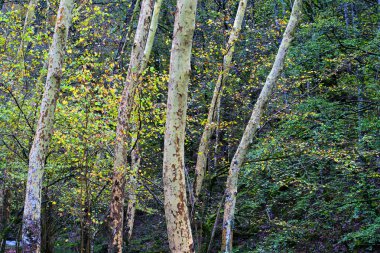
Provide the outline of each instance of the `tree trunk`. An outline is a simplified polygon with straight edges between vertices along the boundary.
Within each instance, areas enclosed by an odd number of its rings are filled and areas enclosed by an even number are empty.
[[[27,11],[25,17],[24,24],[21,36],[20,43],[17,54],[18,57],[20,57],[23,52],[24,45],[22,36],[23,37],[29,24],[35,13],[35,9],[38,2],[38,0],[30,0],[29,5],[28,3]]]
[[[41,192],[43,172],[44,165],[52,132],[55,108],[59,93],[60,81],[62,74],[62,69],[63,59],[69,28],[71,22],[73,5],[73,0],[61,0],[58,12],[53,39],[49,54],[49,62],[46,83],[41,105],[39,118],[33,144],[29,156],[29,169],[28,176],[24,209],[22,238],[23,244],[23,252],[40,252],[41,240]]]
[[[0,189],[0,232],[0,253],[4,252],[5,250],[5,240],[3,236],[3,233],[5,229],[6,225],[6,224],[4,221],[4,211],[5,187],[5,179],[4,181],[0,180],[2,186]],[[4,250],[3,248],[4,246]]]
[[[363,95],[365,90],[363,89],[365,88],[364,83],[363,77],[360,68],[360,66],[357,66],[356,73],[355,72],[357,83],[357,96],[358,100],[357,109],[357,123],[358,127],[357,128],[358,142],[357,142],[359,158],[359,166],[363,166],[364,164],[364,154],[365,148],[363,140],[364,135],[363,132],[363,100],[364,102]]]
[[[0,211],[0,223],[1,221],[0,228],[0,252],[5,252],[6,241],[8,234],[10,230],[8,226],[11,212],[10,205],[11,192],[6,186],[4,181],[4,184],[3,189],[0,189],[1,198],[0,199],[1,208]],[[5,171],[4,174],[6,173]]]
[[[115,53],[114,61],[118,61],[121,56],[124,52],[124,50],[128,41],[130,40],[130,36],[132,31],[133,23],[134,25],[135,16],[137,15],[140,5],[141,0],[137,0],[134,2],[132,2],[132,6],[133,4],[135,5],[131,7],[133,8],[132,14],[129,20],[128,21],[127,14],[124,22],[126,27],[124,32],[125,34],[122,33],[122,38],[119,43],[118,49]]]
[[[36,17],[35,31],[33,32],[37,33],[38,27],[40,25],[40,21],[43,16],[41,14],[42,10],[45,6],[44,5],[43,0],[30,0],[29,4],[28,5],[23,28],[21,36],[20,43],[17,54],[18,58],[19,57],[23,56],[24,52],[24,43],[23,36],[25,35],[27,27],[30,25],[35,15]],[[36,10],[37,7],[37,12]]]
[[[44,188],[44,196],[42,206],[42,234],[41,247],[41,251],[45,253],[53,253],[54,251],[54,237],[53,230],[52,209],[48,193],[48,188]]]
[[[218,227],[218,223],[220,215],[220,212],[222,208],[225,197],[225,195],[223,195],[222,199],[217,210],[217,211],[214,223],[213,228],[211,232],[210,238],[206,253],[209,253],[211,251],[212,247],[213,241],[217,227]]]
[[[131,168],[132,168],[129,183],[129,194],[127,211],[126,230],[128,241],[132,237],[133,227],[136,207],[135,209],[137,198],[136,199],[137,181],[138,171],[140,168],[140,159],[138,143],[138,138],[134,141],[136,147],[132,152],[131,163],[132,161]],[[148,63],[150,56],[154,40],[158,25],[158,21],[160,10],[162,4],[162,0],[157,0],[155,3],[151,22],[142,60],[140,68],[140,75],[144,71]]]
[[[238,174],[240,169],[244,162],[249,145],[252,141],[255,134],[259,128],[260,119],[268,102],[277,81],[284,66],[285,57],[291,43],[295,30],[300,19],[302,0],[295,0],[290,18],[275,60],[271,71],[266,80],[265,84],[255,105],[251,116],[236,152],[231,162],[226,187],[226,197],[224,211],[222,243],[222,252],[232,252],[233,228],[234,212],[236,200],[238,181]]]
[[[139,151],[140,153],[140,150],[138,146],[136,146],[132,153],[131,164],[131,172],[129,176],[129,191],[127,211],[126,230],[128,240],[130,240],[132,235],[133,229],[137,198],[136,196],[138,171],[140,167],[140,160],[141,162]]]
[[[91,232],[91,208],[92,210],[91,201],[91,197],[90,180],[88,175],[89,169],[87,159],[87,148],[85,148],[85,154],[83,159],[85,159],[85,163],[83,166],[82,175],[81,198],[80,200],[82,213],[81,222],[81,236],[80,253],[91,253],[91,239],[92,241]]]
[[[164,195],[165,199],[165,212],[169,245],[171,252],[194,252],[193,241],[188,213],[186,192],[184,160],[184,147],[187,101],[188,86],[191,68],[190,64],[192,43],[192,38],[194,33],[195,25],[196,0],[178,0],[174,26],[173,38],[171,52],[168,91],[167,114],[164,147],[163,170]]]
[[[145,45],[149,29],[149,25],[152,13],[153,4],[153,0],[143,0],[140,13],[139,20],[135,36],[131,54],[130,63],[128,70],[127,77],[119,108],[115,145],[114,169],[114,174],[112,180],[112,188],[110,210],[110,220],[111,236],[108,248],[108,252],[122,252],[123,234],[123,223],[126,177],[130,159],[134,144],[131,145],[131,138],[133,126],[132,118],[133,114],[134,100],[139,81],[141,64]]]
[[[240,0],[234,23],[228,42],[226,46],[226,53],[224,57],[223,66],[222,70],[218,77],[217,82],[215,86],[213,96],[209,110],[206,125],[199,145],[198,152],[196,167],[195,169],[196,173],[196,177],[195,182],[194,191],[195,201],[199,196],[203,183],[207,162],[207,157],[209,149],[209,145],[211,136],[215,127],[215,124],[217,108],[220,103],[220,98],[221,100],[223,86],[228,74],[230,67],[234,50],[235,44],[238,38],[241,28],[247,4],[247,0]]]
[[[81,227],[81,233],[80,253],[91,253],[91,247],[92,235],[91,231],[92,225],[91,214],[92,210],[91,195],[91,187],[90,180],[91,168],[89,164],[89,153],[88,142],[86,138],[82,135],[80,138],[84,141],[84,145],[82,161],[81,184],[80,200],[81,206],[81,219],[80,223]],[[88,131],[89,121],[89,106],[85,105],[85,114],[84,129]]]
[[[141,71],[144,71],[148,63],[152,49],[156,32],[158,27],[158,21],[161,7],[163,0],[156,0],[154,7],[152,18],[149,30],[149,32],[145,48],[142,62],[141,67]]]

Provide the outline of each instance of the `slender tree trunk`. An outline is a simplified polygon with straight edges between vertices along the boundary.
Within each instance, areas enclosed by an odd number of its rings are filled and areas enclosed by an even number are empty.
[[[379,15],[380,13],[380,0],[378,0],[378,4],[377,11]],[[378,21],[378,32],[380,32],[380,18]]]
[[[50,200],[48,194],[48,188],[47,188],[45,189],[44,190],[44,195],[42,207],[42,236],[41,247],[41,251],[45,253],[53,253],[54,245],[54,236],[52,232],[52,208],[50,202]]]
[[[141,0],[137,0],[135,1],[132,13],[128,23],[127,16],[125,19],[125,24],[129,23],[126,29],[125,28],[125,33],[122,38],[119,44],[118,50],[116,51],[114,59],[115,59],[115,61],[119,60],[120,56],[124,53],[124,50],[128,41],[130,38],[135,17],[137,15],[138,9],[139,9]]]
[[[280,0],[282,7],[282,17],[285,17],[286,13],[286,5],[284,1],[285,0]]]
[[[163,0],[156,0],[155,4],[154,5],[153,13],[148,36],[145,48],[142,62],[141,67],[141,71],[144,71],[147,66],[153,46],[154,40],[158,26],[158,21],[161,8],[161,7]]]
[[[140,152],[137,138],[134,142],[136,142],[135,146],[136,146],[132,153],[131,165],[132,169],[132,174],[129,181],[129,194],[127,211],[126,230],[128,241],[132,237],[133,227],[136,207],[135,209],[137,198],[136,199],[137,181],[138,171],[140,168]],[[153,45],[154,40],[158,25],[158,20],[161,7],[162,3],[162,0],[157,0],[154,5],[153,13],[148,35],[141,64],[140,69],[140,74],[144,71],[148,63]]]
[[[31,24],[34,17],[35,16],[37,22],[36,23],[35,30],[34,32],[36,33],[42,17],[41,13],[44,6],[43,0],[30,0],[30,1],[28,5],[23,28],[21,36],[20,43],[17,54],[18,58],[19,57],[23,56],[24,52],[24,43],[23,36],[24,36],[29,25]]]
[[[17,230],[16,241],[16,253],[18,253],[22,252],[23,248],[21,247],[22,243],[21,245],[20,243],[22,239],[22,226],[20,226],[22,225],[18,226]]]
[[[35,13],[35,9],[38,2],[38,0],[30,0],[27,10],[24,22],[24,24],[21,36],[20,44],[18,49],[17,56],[20,57],[23,51],[24,44],[23,43],[23,38],[22,38],[26,32],[26,30],[33,17]]]
[[[130,64],[128,70],[127,77],[119,108],[115,145],[114,170],[114,174],[112,180],[112,188],[110,210],[110,220],[111,236],[108,248],[108,252],[122,252],[123,238],[123,220],[124,212],[125,190],[127,170],[130,164],[130,159],[134,144],[130,145],[133,126],[132,118],[134,105],[134,100],[139,82],[141,64],[145,45],[149,29],[149,25],[152,13],[153,4],[153,0],[143,0],[142,2],[138,24],[131,53]]]
[[[274,4],[274,19],[277,31],[278,30],[280,29],[280,25],[278,21],[279,17],[278,5],[277,0]]]
[[[0,215],[0,230],[2,231],[4,228],[5,227],[3,223],[4,218],[5,202],[5,192],[7,187],[6,186],[6,180],[5,182],[7,172],[6,171],[4,168],[3,175],[3,179],[0,179]]]
[[[345,31],[347,37],[349,27],[349,23],[348,8],[348,3],[344,3],[343,5],[344,13],[345,22],[346,26],[346,30]]]
[[[216,123],[215,136],[214,153],[214,165],[213,170],[215,171],[217,170],[218,162],[218,154],[220,135],[220,108],[221,100],[220,98],[218,104],[217,102],[216,113],[215,111],[216,116],[215,119]]]
[[[218,227],[218,223],[221,209],[222,209],[223,204],[225,197],[225,195],[223,195],[222,199],[217,210],[217,211],[214,223],[213,228],[211,232],[210,238],[206,253],[209,253],[211,251],[212,247],[213,241],[217,227]]]
[[[9,222],[10,214],[11,208],[10,210],[10,205],[11,191],[6,187],[4,182],[4,184],[3,189],[0,189],[1,198],[0,201],[1,206],[0,213],[0,223],[1,221],[0,228],[0,240],[1,238],[0,245],[0,252],[5,252],[6,241],[8,234],[10,230],[8,226]]]
[[[89,205],[88,200],[86,200],[81,225],[81,237],[80,252],[83,253],[90,253],[91,251],[91,241],[92,241],[90,229],[91,229],[91,217],[89,214],[91,211]],[[86,198],[88,197],[87,195]]]
[[[360,66],[357,66],[356,72],[357,88],[357,95],[358,99],[357,110],[357,122],[358,128],[357,126],[358,132],[357,130],[358,138],[357,146],[358,144],[359,161],[359,165],[362,166],[364,165],[364,148],[363,137],[364,137],[362,128],[363,124],[363,101],[364,87],[364,82],[362,74],[360,68]]]
[[[178,0],[174,26],[173,38],[171,52],[168,90],[167,115],[164,147],[163,170],[164,195],[165,199],[164,203],[169,245],[171,252],[194,252],[194,248],[187,205],[184,159],[184,146],[188,88],[191,68],[190,64],[191,56],[192,40],[195,27],[195,16],[197,0]]]
[[[222,243],[222,252],[232,252],[233,228],[234,213],[236,200],[238,181],[238,174],[240,169],[244,162],[249,145],[252,141],[255,134],[259,128],[260,119],[268,102],[277,81],[283,69],[286,54],[293,39],[293,35],[301,17],[301,10],[302,0],[295,0],[290,18],[274,63],[271,71],[266,80],[265,84],[255,105],[251,116],[236,152],[231,162],[226,187],[226,197],[224,211]]]
[[[49,59],[47,79],[41,105],[39,118],[33,144],[29,156],[29,169],[28,176],[24,209],[22,239],[24,252],[40,252],[41,242],[41,193],[43,170],[49,143],[51,137],[54,117],[54,113],[59,93],[60,81],[62,74],[62,67],[69,27],[71,22],[73,5],[73,0],[61,0],[58,12],[53,39],[49,54]]]
[[[132,151],[131,168],[131,173],[129,176],[129,181],[128,183],[130,184],[129,188],[127,212],[126,229],[127,236],[128,240],[130,240],[132,235],[135,215],[137,198],[136,194],[137,188],[137,183],[138,171],[140,167],[140,163],[141,159],[139,154],[140,150],[138,146],[136,146],[136,148]]]
[[[206,124],[200,143],[198,150],[197,162],[195,170],[196,172],[196,176],[194,189],[194,193],[195,201],[199,196],[203,183],[207,162],[207,157],[209,150],[210,139],[212,134],[215,127],[216,114],[218,105],[220,105],[220,98],[221,100],[223,86],[228,74],[230,67],[235,46],[235,42],[237,41],[241,28],[247,4],[247,0],[240,0],[234,23],[228,42],[226,46],[226,53],[224,57],[223,66],[222,70],[218,77],[217,82],[215,86],[213,96],[209,110]]]
[[[91,189],[90,178],[91,168],[89,164],[89,154],[88,141],[83,134],[80,138],[84,141],[84,145],[82,163],[83,161],[82,168],[82,173],[81,182],[82,180],[80,199],[82,215],[81,220],[81,238],[80,253],[91,253],[91,243],[92,239],[91,230],[92,223],[91,216],[91,211],[92,207],[91,200]],[[89,113],[90,107],[85,105],[85,117],[84,128],[86,132],[88,130],[89,120]]]
[[[91,239],[92,241],[91,232],[91,223],[92,225],[91,216],[91,196],[90,181],[89,177],[90,169],[88,159],[88,151],[87,140],[85,139],[84,149],[83,156],[82,173],[82,177],[81,182],[82,180],[80,199],[82,213],[81,222],[81,236],[80,253],[91,253]],[[88,107],[86,107],[86,112],[85,129],[88,129]]]

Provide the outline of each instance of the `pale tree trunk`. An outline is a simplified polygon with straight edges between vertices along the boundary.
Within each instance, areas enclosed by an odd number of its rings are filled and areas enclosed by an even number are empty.
[[[43,172],[44,165],[52,132],[55,108],[59,93],[60,85],[60,81],[62,74],[62,67],[69,27],[72,19],[73,0],[61,0],[57,16],[53,39],[49,54],[48,72],[40,110],[40,114],[35,135],[34,140],[29,156],[29,167],[23,218],[23,229],[22,234],[23,248],[23,252],[40,252],[41,236],[41,192]]]
[[[129,181],[129,192],[127,212],[126,216],[127,218],[126,223],[126,227],[127,237],[129,241],[132,235],[135,213],[136,207],[135,209],[137,199],[136,196],[138,170],[140,169],[140,160],[138,142],[138,138],[134,141],[136,142],[136,146],[132,153],[132,158],[131,160],[132,164],[131,177]],[[149,32],[146,43],[142,60],[140,68],[140,75],[144,71],[148,63],[153,45],[154,40],[158,25],[158,21],[160,10],[162,4],[162,0],[157,0],[154,6],[152,18],[150,25]],[[138,123],[134,124],[137,125]]]
[[[252,141],[255,134],[259,128],[260,119],[268,102],[277,81],[283,69],[286,55],[294,35],[295,30],[299,22],[301,15],[302,0],[295,0],[289,22],[286,29],[274,63],[272,69],[267,78],[265,84],[255,105],[250,119],[247,125],[239,145],[230,165],[228,179],[227,177],[226,192],[226,197],[224,211],[222,243],[222,252],[232,252],[233,228],[234,212],[235,208],[238,182],[238,173],[244,162],[249,145]]]
[[[145,45],[149,29],[149,25],[152,13],[153,4],[153,0],[143,0],[141,6],[140,14],[137,28],[131,53],[130,63],[120,105],[119,104],[118,123],[116,132],[115,149],[114,166],[113,168],[114,172],[112,180],[112,186],[110,210],[110,220],[111,236],[108,248],[108,252],[122,252],[123,238],[123,223],[126,179],[127,173],[130,163],[129,161],[134,144],[131,145],[131,136],[136,133],[132,133],[134,123],[133,114],[133,110],[135,102],[135,97],[139,81],[141,64]]]
[[[161,7],[163,0],[156,0],[155,4],[154,5],[153,13],[148,36],[145,47],[144,52],[143,58],[141,66],[141,71],[142,73],[145,69],[148,63],[152,49],[156,32],[158,27],[158,21]]]
[[[171,252],[194,252],[193,241],[188,213],[186,192],[184,158],[184,146],[188,90],[191,68],[190,64],[191,56],[192,41],[195,25],[196,0],[178,0],[174,26],[173,38],[171,51],[169,77],[166,128],[165,133],[163,167],[164,204],[169,245]]]
[[[196,172],[196,176],[194,189],[194,193],[195,201],[199,196],[203,183],[207,162],[207,158],[209,150],[210,139],[212,134],[215,127],[215,122],[218,108],[219,108],[223,87],[229,71],[236,42],[238,38],[241,28],[247,4],[247,0],[240,0],[233,27],[230,34],[228,42],[226,46],[226,52],[224,57],[222,70],[218,77],[214,90],[213,96],[209,110],[206,124],[200,143],[198,150],[197,162],[195,170]]]
[[[137,198],[136,194],[137,188],[137,179],[139,171],[141,158],[139,152],[141,151],[137,145],[133,151],[132,150],[131,161],[131,172],[129,176],[129,187],[127,211],[126,224],[126,231],[128,240],[130,240],[132,235],[135,215]]]

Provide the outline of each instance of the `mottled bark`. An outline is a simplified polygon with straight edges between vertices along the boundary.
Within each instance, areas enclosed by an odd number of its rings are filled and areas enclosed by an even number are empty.
[[[123,238],[123,220],[124,212],[125,190],[127,172],[130,165],[128,160],[131,154],[133,147],[131,144],[131,138],[134,134],[132,131],[134,123],[132,119],[135,101],[134,100],[139,82],[139,78],[141,74],[141,64],[149,28],[150,21],[153,7],[153,0],[143,0],[141,6],[139,20],[137,28],[131,53],[130,63],[120,105],[119,104],[118,123],[116,132],[115,149],[114,166],[113,168],[114,172],[112,180],[112,186],[110,210],[110,220],[111,236],[108,248],[108,252],[122,252]]]
[[[164,201],[167,230],[169,245],[171,252],[194,252],[193,241],[188,213],[186,192],[184,164],[184,147],[188,86],[191,68],[190,64],[192,43],[192,38],[194,33],[195,25],[196,0],[178,0],[174,26],[173,38],[171,51],[169,77],[166,128],[165,133],[163,165]]]
[[[294,35],[295,30],[300,20],[302,0],[295,0],[289,22],[286,29],[274,63],[259,97],[256,102],[250,119],[247,125],[239,145],[231,162],[226,187],[226,197],[224,211],[222,245],[222,252],[232,252],[233,227],[234,215],[236,200],[238,181],[238,174],[240,169],[244,162],[247,151],[249,146],[252,141],[255,134],[259,128],[259,123],[277,81],[283,69],[286,55]]]
[[[40,252],[41,238],[41,190],[44,164],[48,149],[49,142],[51,137],[54,117],[54,113],[59,93],[60,81],[62,74],[62,69],[63,59],[68,32],[72,17],[73,0],[61,0],[58,12],[52,43],[49,54],[48,72],[40,110],[40,114],[32,147],[29,156],[29,168],[24,209],[22,237],[23,245],[23,252]]]
[[[137,188],[137,179],[140,166],[140,162],[141,160],[139,152],[140,152],[139,148],[137,145],[136,148],[132,151],[131,160],[131,173],[130,173],[128,182],[129,184],[128,191],[129,189],[128,197],[128,201],[126,219],[126,232],[128,240],[130,240],[132,235],[135,215],[137,198],[136,194]]]
[[[223,62],[223,67],[221,72],[218,77],[214,90],[213,96],[209,110],[206,125],[199,145],[198,152],[196,167],[195,169],[196,173],[194,192],[195,199],[197,199],[200,193],[204,179],[207,162],[207,158],[209,150],[210,139],[212,134],[215,127],[215,123],[217,112],[219,107],[223,89],[224,83],[228,75],[231,64],[233,53],[235,48],[235,44],[238,38],[241,28],[247,4],[247,0],[240,0],[233,27],[230,34],[228,42],[225,49],[226,51]]]

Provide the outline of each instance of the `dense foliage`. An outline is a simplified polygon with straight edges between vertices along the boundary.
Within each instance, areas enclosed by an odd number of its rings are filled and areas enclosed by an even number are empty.
[[[237,252],[375,252],[380,250],[380,103],[380,20],[379,3],[374,0],[305,0],[303,18],[286,61],[286,66],[240,175],[235,224],[234,244]],[[105,252],[108,238],[107,219],[109,209],[113,156],[117,110],[127,68],[132,35],[136,25],[136,17],[132,18],[135,0],[103,1],[79,1],[74,10],[73,26],[70,30],[60,95],[56,111],[53,136],[46,161],[43,190],[43,252],[76,252],[80,249],[84,231],[90,231],[94,252]],[[23,30],[27,3],[16,1],[1,2],[0,23],[0,182],[1,212],[0,239],[19,241],[29,152],[32,145],[47,66],[47,57],[59,2],[53,1],[40,1],[34,21]],[[220,217],[210,252],[218,252],[221,234],[220,215],[228,167],[264,81],[270,69],[290,13],[291,0],[256,0],[249,3],[222,100],[220,118],[209,156],[206,180],[200,203],[191,208],[191,219],[196,248],[201,252],[207,251],[216,218]],[[143,84],[138,93],[138,116],[140,123],[141,168],[138,172],[138,202],[134,233],[126,252],[168,252],[163,204],[162,173],[162,157],[170,50],[175,8],[175,0],[164,0],[151,59],[143,77]],[[224,49],[237,7],[236,0],[199,1],[194,39],[185,146],[187,185],[191,189],[199,141],[203,131],[214,86],[223,61]]]

